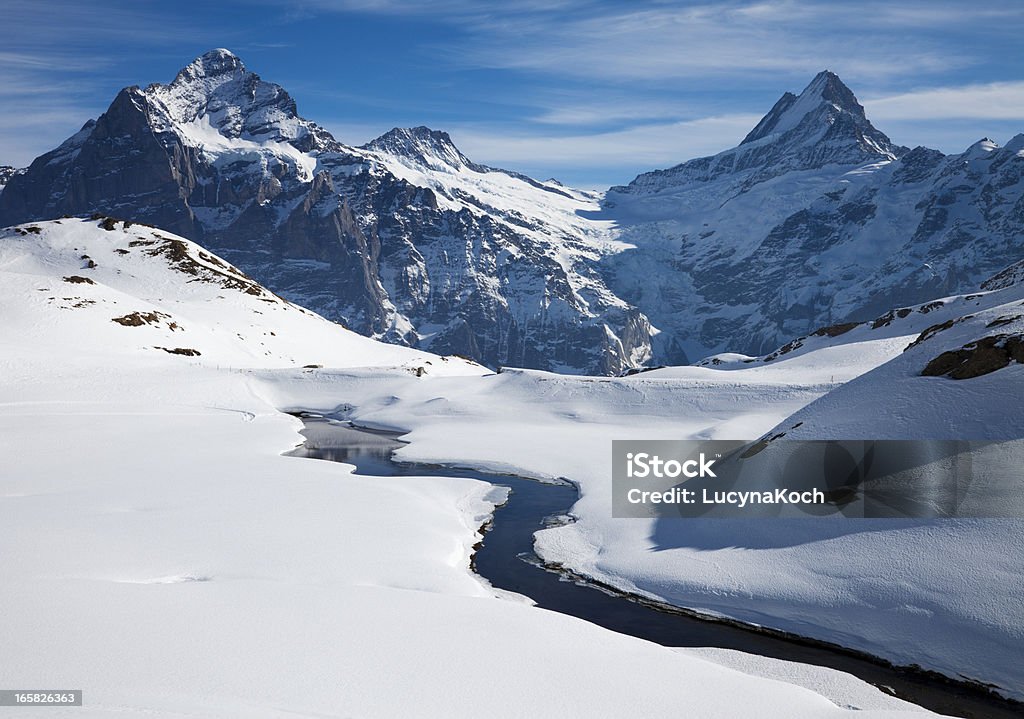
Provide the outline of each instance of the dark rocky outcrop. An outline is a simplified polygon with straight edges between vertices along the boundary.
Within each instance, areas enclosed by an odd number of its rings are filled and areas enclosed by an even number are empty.
[[[925,376],[946,376],[955,380],[968,379],[985,375],[1006,367],[1012,362],[1024,363],[1024,334],[990,336],[968,344],[957,350],[944,352],[930,361],[920,373]]]

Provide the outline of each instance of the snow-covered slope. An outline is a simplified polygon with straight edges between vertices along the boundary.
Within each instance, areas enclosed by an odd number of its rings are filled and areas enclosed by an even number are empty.
[[[869,321],[841,323],[820,328],[809,334],[795,338],[765,355],[753,357],[737,353],[724,353],[706,358],[695,364],[720,369],[743,369],[762,362],[766,364],[814,352],[819,361],[825,350],[831,353],[838,352],[846,345],[855,345],[855,351],[841,350],[842,356],[851,358],[863,373],[898,355],[923,332],[950,322],[960,322],[965,315],[986,312],[1012,302],[1019,292],[1019,288],[1006,292],[997,292],[1024,280],[1024,275],[1018,277],[1018,268],[1015,264],[981,284],[987,290],[935,299],[915,306],[895,308]]]
[[[5,229],[0,236],[0,415],[0,673],[9,687],[80,687],[85,706],[66,711],[80,717],[368,717],[677,716],[681,704],[701,718],[757,716],[815,719],[851,716],[882,719],[907,716],[908,706],[847,677],[842,690],[824,688],[843,708],[813,691],[756,675],[781,673],[750,658],[716,658],[745,672],[609,632],[571,618],[500,598],[468,570],[478,528],[504,494],[479,481],[438,477],[360,478],[346,465],[280,456],[299,441],[299,421],[275,409],[310,401],[338,371],[360,380],[335,386],[339,393],[402,390],[417,382],[439,408],[445,389],[496,377],[473,364],[373,342],[273,296],[216,256],[161,230],[110,220],[63,220]],[[836,683],[821,672],[787,668],[785,675],[800,685]],[[324,370],[301,369],[307,361],[327,364]]]
[[[1007,288],[1020,283],[1024,283],[1024,259],[1004,269],[982,283],[981,290],[995,290]]]
[[[802,423],[798,428],[789,430],[789,438],[841,438],[862,437],[900,439],[1013,440],[1024,438],[1024,418],[1019,410],[1020,399],[1024,399],[1024,282],[977,294],[923,330],[901,354],[816,401],[782,423]]]
[[[22,225],[0,231],[0,266],[4,287],[15,297],[5,304],[3,346],[9,356],[37,353],[45,346],[73,368],[80,353],[98,350],[118,363],[137,362],[165,365],[177,363],[237,367],[370,366],[394,366],[421,373],[483,373],[486,369],[462,359],[439,357],[415,350],[383,344],[347,330],[270,292],[228,263],[186,239],[146,226],[103,217],[87,220],[73,218]]]
[[[200,242],[285,296],[367,335],[443,353],[459,353],[488,363],[607,374],[640,364],[649,357],[651,329],[644,315],[608,290],[593,261],[610,248],[609,223],[585,221],[583,215],[599,211],[598,197],[472,163],[441,133],[424,128],[391,131],[363,148],[345,147],[319,126],[298,116],[294,101],[283,88],[252,73],[228,50],[214,50],[194,60],[171,83],[123,89],[103,116],[40,158],[0,196],[0,224],[99,211],[153,224]]]
[[[579,484],[582,497],[572,510],[573,522],[538,533],[538,550],[545,559],[617,587],[680,605],[855,647],[898,662],[996,684],[1007,694],[1024,698],[1021,648],[1024,644],[1024,562],[1016,549],[1024,540],[1024,522],[1017,520],[653,520],[612,518],[610,442],[623,439],[755,439],[785,431],[797,438],[903,437],[1000,439],[1024,436],[1018,409],[1024,370],[1005,341],[995,347],[1007,355],[1004,367],[972,379],[920,375],[934,359],[968,346],[964,362],[977,355],[970,345],[986,336],[1019,334],[1024,284],[971,296],[953,296],[891,314],[841,334],[812,336],[773,358],[730,358],[718,365],[662,368],[619,378],[576,378],[516,370],[478,379],[440,379],[429,388],[411,380],[382,384],[360,373],[332,373],[304,389],[305,404],[329,410],[344,402],[346,415],[362,423],[411,430],[400,455],[411,460],[467,464],[543,477],[567,477]]]

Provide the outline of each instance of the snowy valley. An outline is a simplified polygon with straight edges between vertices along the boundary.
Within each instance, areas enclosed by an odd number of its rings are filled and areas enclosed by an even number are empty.
[[[280,456],[299,441],[299,421],[280,410],[360,405],[349,414],[367,424],[412,429],[405,452],[422,458],[514,467],[537,477],[551,471],[582,477],[594,459],[553,466],[556,444],[590,446],[622,430],[639,406],[662,408],[639,422],[664,433],[684,429],[668,416],[707,394],[677,381],[586,379],[517,371],[496,375],[475,364],[365,339],[271,294],[220,258],[170,233],[120,221],[66,219],[5,229],[0,246],[5,331],[0,344],[5,468],[0,496],[4,540],[0,669],[9,683],[87,686],[87,708],[63,710],[85,716],[135,714],[238,717],[330,714],[340,707],[363,716],[395,716],[415,703],[418,716],[546,715],[553,711],[600,716],[674,714],[681,697],[703,717],[746,716],[841,716],[905,716],[915,709],[859,682],[820,670],[668,649],[625,637],[499,594],[470,572],[469,557],[483,522],[505,493],[477,480],[358,477],[343,465]],[[744,390],[731,379],[716,411],[759,431],[826,389],[763,377],[754,383],[775,398],[758,417],[737,418]],[[729,373],[694,369],[705,389]],[[782,676],[835,697],[837,704],[812,690],[759,675]],[[643,692],[623,687],[624,677],[644,676]],[[529,422],[513,421],[511,409],[529,412]],[[401,693],[390,684],[397,674],[404,678]],[[576,533],[574,524],[551,532]]]
[[[512,491],[479,479],[443,475],[445,467],[463,467],[573,485],[579,496],[567,514],[537,527],[534,551],[541,562],[573,579],[705,616],[821,642],[906,668],[950,694],[969,692],[996,716],[1013,716],[1024,700],[1024,519],[624,519],[612,517],[612,440],[762,440],[768,454],[776,438],[1018,441],[1024,436],[1024,134],[1001,146],[984,139],[957,155],[897,145],[871,123],[852,91],[833,72],[821,71],[799,95],[787,92],[735,148],[650,173],[601,193],[474,163],[443,130],[398,127],[362,146],[347,145],[299,113],[292,96],[222,48],[197,57],[169,83],[123,89],[102,115],[25,169],[0,167],[0,522],[0,674],[8,686],[83,686],[88,700],[73,716],[650,717],[909,717],[938,715],[842,672],[728,650],[666,647],[539,607],[474,573],[471,558]],[[401,436],[394,460],[432,466],[431,476],[362,476],[351,464],[284,456],[303,442],[301,412]],[[1013,477],[1005,491],[1019,496],[1024,479]]]

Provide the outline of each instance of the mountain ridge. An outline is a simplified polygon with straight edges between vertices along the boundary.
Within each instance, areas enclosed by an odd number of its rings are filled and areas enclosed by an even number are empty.
[[[722,151],[714,155],[688,160],[668,168],[640,174],[628,185],[611,187],[609,193],[628,194],[640,191],[654,191],[672,181],[710,181],[727,174],[743,176],[737,189],[745,189],[785,172],[822,168],[829,164],[855,165],[896,159],[908,150],[894,144],[868,121],[864,109],[837,75],[826,70],[817,75],[798,96],[787,91],[737,146]]]
[[[661,363],[672,364],[726,351],[759,356],[816,328],[842,322],[865,321],[898,307],[923,303],[935,297],[976,290],[984,279],[1023,256],[1024,219],[1017,210],[1024,194],[1016,137],[1006,149],[982,140],[961,154],[948,156],[934,149],[898,147],[872,125],[855,97],[836,75],[820,72],[799,96],[787,92],[736,148],[641,175],[628,185],[610,188],[603,205],[622,225],[621,239],[637,248],[609,258],[604,271],[614,292],[645,310],[662,333],[655,341],[655,355]]]
[[[283,294],[371,337],[439,352],[464,354],[493,367],[508,365],[581,373],[615,374],[650,363],[679,364],[727,350],[759,355],[823,325],[868,319],[896,307],[973,289],[991,274],[1019,259],[1022,219],[1013,210],[1022,195],[1017,148],[982,142],[958,156],[897,146],[872,125],[852,91],[833,73],[823,70],[798,95],[787,92],[735,148],[642,175],[601,195],[475,163],[460,151],[448,133],[423,126],[393,129],[361,147],[348,146],[300,114],[287,91],[249,71],[235,54],[219,48],[194,59],[169,83],[122,89],[105,113],[13,179],[0,195],[0,224],[99,211],[161,226],[202,243]]]
[[[367,335],[392,342],[473,357],[492,366],[511,365],[610,375],[648,360],[651,330],[645,316],[610,293],[590,260],[602,247],[604,229],[576,219],[576,210],[597,209],[591,197],[469,162],[444,133],[425,130],[385,133],[375,146],[349,147],[298,114],[293,99],[280,87],[249,71],[233,53],[217,49],[201,56],[181,70],[171,83],[123,89],[102,116],[53,151],[37,159],[26,175],[2,193],[0,221],[7,224],[66,214],[110,213],[166,228],[215,250],[281,293]],[[432,162],[439,149],[449,164]],[[435,142],[415,146],[425,136]]]

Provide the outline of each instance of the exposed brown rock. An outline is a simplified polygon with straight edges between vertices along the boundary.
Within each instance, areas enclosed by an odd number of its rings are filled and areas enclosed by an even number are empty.
[[[170,316],[156,311],[143,313],[136,312],[120,317],[112,318],[113,322],[126,326],[133,327],[141,326],[144,324],[159,324],[161,317],[166,318]]]
[[[831,338],[837,337],[850,331],[860,325],[862,323],[854,322],[847,323],[842,323],[820,328],[811,334],[815,336],[827,336]]]
[[[929,339],[937,334],[950,328],[960,322],[967,320],[972,319],[974,315],[966,315],[959,318],[949,320],[926,328],[915,340],[903,350],[906,351]]]
[[[891,310],[884,315],[875,319],[871,324],[872,329],[878,329],[889,325],[896,318],[904,318],[910,315],[913,311],[909,308],[901,308],[896,310]]]
[[[923,376],[947,376],[954,380],[968,379],[988,374],[1008,366],[1012,362],[1024,363],[1024,335],[999,335],[991,336],[963,346],[961,349],[942,353],[928,363],[922,372]]]
[[[1013,323],[1017,320],[1021,319],[1022,315],[1014,315],[1012,316],[1001,316],[990,322],[986,325],[986,328],[992,328],[1002,326]]]
[[[201,351],[191,348],[174,348],[172,349],[164,347],[155,347],[156,349],[160,349],[168,353],[172,354],[188,356],[201,356]]]

